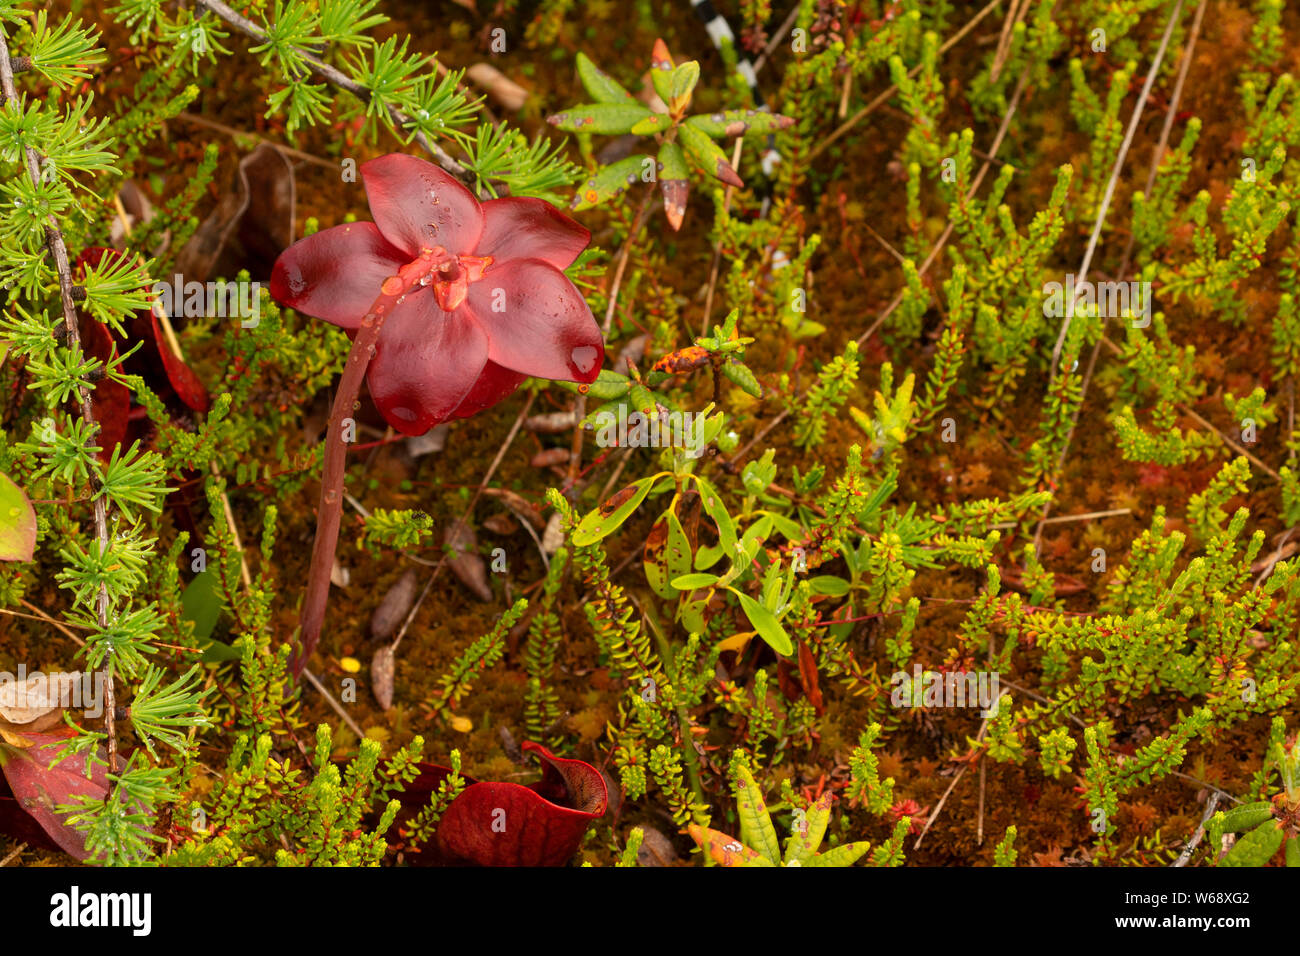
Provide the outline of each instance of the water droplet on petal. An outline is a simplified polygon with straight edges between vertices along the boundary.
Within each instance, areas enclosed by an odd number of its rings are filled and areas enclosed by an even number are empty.
[[[381,292],[386,295],[394,295],[402,289],[403,283],[401,279],[397,276],[390,276],[385,279],[381,286]]]
[[[586,374],[594,367],[597,360],[598,350],[593,346],[579,346],[571,351],[571,361],[574,367],[581,373]]]
[[[395,407],[390,410],[394,417],[407,422],[414,421],[417,417],[416,413],[411,410],[404,407]]]

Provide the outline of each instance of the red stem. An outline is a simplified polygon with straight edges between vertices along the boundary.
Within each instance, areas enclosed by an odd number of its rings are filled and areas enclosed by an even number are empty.
[[[327,432],[317,526],[306,590],[300,613],[299,644],[290,663],[296,678],[317,646],[323,625],[340,525],[348,443],[343,440],[344,420],[352,417],[358,404],[359,392],[385,318],[431,268],[426,256],[399,269],[398,275],[385,280],[381,292],[362,321],[355,338],[332,406]]]

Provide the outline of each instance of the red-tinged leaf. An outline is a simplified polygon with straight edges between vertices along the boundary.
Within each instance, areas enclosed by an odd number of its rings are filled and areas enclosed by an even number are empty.
[[[819,716],[824,712],[824,701],[819,686],[817,666],[809,645],[805,642],[800,642],[798,649],[798,664],[803,691]]]
[[[689,171],[684,152],[677,143],[665,143],[660,148],[657,159],[658,167],[657,173],[663,194],[664,209],[668,220],[674,231],[679,229],[685,213],[689,192]]]
[[[180,402],[193,411],[206,412],[210,406],[209,394],[197,375],[171,348],[157,315],[152,310],[137,312],[125,328],[133,340],[144,340],[144,346],[126,360],[126,372],[140,376],[163,397],[167,397],[160,381],[160,371]],[[96,417],[106,429],[100,434],[101,456],[107,459],[115,446],[126,440],[130,393],[126,387],[105,379],[97,384],[92,400],[103,405],[103,412]],[[100,323],[83,314],[80,325],[85,353],[107,363],[119,351],[127,351],[134,342],[116,343],[112,334]],[[75,265],[97,268],[106,256],[119,257],[125,254],[117,250],[94,246],[86,248],[78,257]],[[127,346],[118,350],[118,344]]]
[[[735,188],[743,188],[743,182],[722,151],[704,132],[689,125],[678,126],[680,140],[687,157],[703,172]]]
[[[104,463],[109,460],[114,450],[126,440],[131,400],[129,388],[119,382],[106,377],[95,383],[91,396],[92,408],[100,429],[94,441],[100,448],[99,457]],[[83,315],[79,322],[81,345],[85,355],[97,359],[107,367],[115,361],[117,354],[112,335],[102,323]]]
[[[665,41],[661,38],[657,38],[653,46],[651,64],[652,69],[665,71],[672,70],[675,65]]]
[[[692,824],[688,828],[688,832],[692,839],[718,864],[725,867],[748,866],[774,866],[756,851],[744,845],[734,837],[720,831]]]
[[[210,406],[210,397],[198,376],[184,361],[173,352],[166,339],[157,316],[151,313],[152,327],[156,345],[167,375],[169,382],[180,400],[190,409],[197,412],[207,412]]]
[[[50,766],[64,749],[71,734],[70,730],[67,734],[27,734],[21,735],[31,746],[22,747],[0,741],[0,768],[16,801],[60,848],[80,861],[87,858],[83,835],[74,829],[54,810],[55,806],[72,802],[83,795],[100,801],[107,795],[107,768],[101,764],[93,764],[91,776],[87,778],[85,756],[71,754],[54,766]]]
[[[432,847],[417,862],[488,866],[562,866],[570,860],[579,847],[590,823],[604,815],[607,805],[607,789],[599,770],[582,761],[556,757],[539,744],[524,742],[522,750],[536,753],[543,763],[543,780],[530,786],[500,782],[478,782],[466,776],[467,786],[451,803],[440,819]],[[404,788],[401,799],[407,810],[417,810],[428,804],[429,797],[450,772],[448,768],[421,763],[419,776]]]
[[[0,561],[30,562],[33,557],[37,531],[37,523],[35,513],[25,493],[6,475],[0,473]]]

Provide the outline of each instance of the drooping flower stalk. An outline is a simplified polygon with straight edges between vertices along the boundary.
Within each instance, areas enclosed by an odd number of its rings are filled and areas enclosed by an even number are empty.
[[[413,288],[428,284],[437,265],[434,250],[425,249],[419,257],[383,281],[379,295],[361,321],[336,392],[327,428],[317,526],[305,595],[301,606],[299,643],[292,660],[292,671],[297,677],[318,643],[323,623],[340,525],[347,450],[344,422],[352,417],[358,406],[361,386],[385,319]]]

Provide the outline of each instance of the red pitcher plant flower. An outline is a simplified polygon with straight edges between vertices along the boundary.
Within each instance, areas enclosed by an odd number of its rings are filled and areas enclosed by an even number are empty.
[[[345,329],[354,341],[330,417],[316,540],[302,615],[301,647],[294,664],[297,671],[314,648],[320,633],[340,518],[345,455],[344,420],[352,415],[363,377],[384,420],[403,434],[419,435],[445,420],[473,415],[505,399],[527,376],[590,383],[598,376],[605,356],[601,331],[582,295],[563,272],[589,243],[590,232],[540,199],[511,197],[480,202],[465,186],[435,164],[403,154],[389,154],[361,165],[361,172],[374,222],[345,223],[300,240],[280,255],[273,269],[270,290],[277,302]]]

